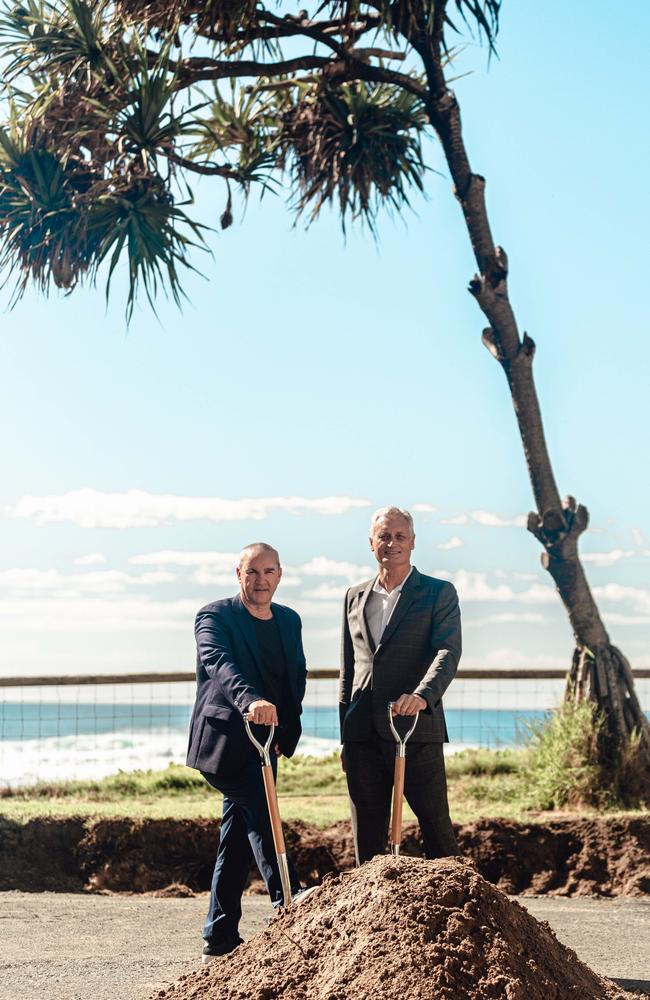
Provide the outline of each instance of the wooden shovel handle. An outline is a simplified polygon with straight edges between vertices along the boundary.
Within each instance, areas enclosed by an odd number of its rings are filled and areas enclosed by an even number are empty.
[[[263,765],[262,772],[264,783],[275,848],[278,855],[286,853],[285,843],[280,816],[273,773],[271,766]]]
[[[391,835],[391,845],[399,845],[401,842],[403,797],[404,793],[405,767],[406,757],[395,756],[392,814]]]

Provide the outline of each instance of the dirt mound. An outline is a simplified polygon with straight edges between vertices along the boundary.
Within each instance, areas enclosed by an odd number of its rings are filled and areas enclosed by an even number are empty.
[[[469,864],[453,859],[434,860],[378,858],[348,875],[328,879],[309,899],[273,920],[269,928],[225,958],[182,979],[157,995],[158,1000],[349,1000],[505,1000],[618,1000],[633,996],[591,971],[573,952],[560,944],[547,924],[539,922],[484,879]]]

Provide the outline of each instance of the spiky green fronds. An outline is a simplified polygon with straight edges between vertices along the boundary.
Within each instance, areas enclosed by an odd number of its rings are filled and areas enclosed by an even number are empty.
[[[412,186],[422,190],[425,167],[421,144],[421,133],[426,123],[426,115],[419,100],[411,94],[388,85],[376,85],[361,82],[343,85],[335,89],[317,87],[303,92],[297,102],[284,114],[280,135],[284,163],[293,179],[295,203],[299,214],[307,210],[311,221],[316,218],[326,203],[337,204],[344,226],[347,219],[364,218],[372,228],[379,208],[385,203],[397,209],[408,203],[408,189]]]

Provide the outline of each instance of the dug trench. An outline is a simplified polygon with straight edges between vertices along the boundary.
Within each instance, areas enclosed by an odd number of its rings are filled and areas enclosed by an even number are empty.
[[[156,893],[162,895],[189,895],[209,889],[218,842],[219,824],[217,820],[110,818],[90,823],[81,818],[37,818],[21,824],[0,817],[0,890]],[[483,878],[508,894],[650,896],[650,818],[572,818],[533,823],[522,823],[501,819],[486,819],[455,827],[461,851]],[[341,822],[323,830],[294,820],[284,826],[288,849],[305,884],[319,884],[325,877],[351,870],[355,863],[350,823]],[[416,824],[405,824],[402,852],[407,856],[422,857],[422,845]],[[263,890],[254,870],[250,873],[249,892]]]

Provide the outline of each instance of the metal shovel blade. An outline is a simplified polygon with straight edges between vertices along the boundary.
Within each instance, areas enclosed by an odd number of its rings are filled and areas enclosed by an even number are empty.
[[[388,715],[389,725],[396,742],[396,752],[395,757],[391,824],[390,831],[390,848],[392,856],[399,857],[402,837],[402,821],[406,756],[406,743],[414,731],[419,717],[419,712],[415,715],[413,723],[403,736],[399,733],[395,725],[392,711],[394,703],[389,701],[388,708]]]
[[[249,738],[260,754],[262,765],[262,774],[273,838],[283,895],[283,907],[289,906],[293,901],[284,836],[281,821],[274,778],[269,753],[276,727],[271,723],[266,743],[262,744],[257,740],[250,727],[251,715],[244,715],[244,723]]]

